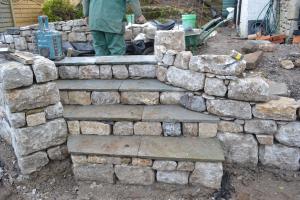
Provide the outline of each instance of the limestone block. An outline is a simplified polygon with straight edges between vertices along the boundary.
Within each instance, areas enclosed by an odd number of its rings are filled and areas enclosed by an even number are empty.
[[[214,96],[218,96],[222,97],[225,96],[226,92],[227,92],[227,88],[223,80],[216,78],[206,78],[205,83],[204,90],[206,94]]]
[[[153,163],[154,162],[150,159],[133,158],[132,158],[132,165],[135,166],[147,167],[151,167]]]
[[[77,66],[61,66],[58,68],[58,72],[61,79],[78,79],[79,77],[79,67]]]
[[[128,122],[125,121],[121,122],[116,122],[113,127],[113,134],[116,135],[133,135],[133,122]]]
[[[156,66],[154,65],[130,65],[129,68],[129,75],[130,77],[139,78],[155,78],[156,76]]]
[[[69,33],[68,37],[68,41],[71,42],[85,42],[87,41],[86,34],[83,32],[72,32],[70,33]]]
[[[158,66],[156,70],[156,76],[158,80],[162,82],[166,82],[167,80],[167,76],[166,78],[167,72],[167,68],[163,66],[159,65]]]
[[[70,104],[69,100],[69,96],[67,91],[59,91],[60,99],[61,103],[65,105]]]
[[[112,79],[112,69],[111,65],[101,65],[100,68],[100,79]]]
[[[41,56],[39,56],[35,59],[34,59],[32,67],[34,72],[35,78],[37,82],[37,83],[41,83],[50,81],[58,79],[58,71],[54,62],[48,59]]]
[[[180,161],[179,163],[178,161],[177,170],[180,171],[193,171],[195,168],[195,163],[186,161]]]
[[[163,57],[162,62],[164,65],[169,66],[173,66],[174,64],[174,63],[176,57],[177,51],[171,50],[167,50]]]
[[[198,123],[182,123],[182,128],[183,136],[188,136],[197,137],[199,132]]]
[[[199,123],[199,137],[202,138],[209,138],[216,137],[217,133],[218,124],[214,123]]]
[[[108,156],[104,156],[90,155],[89,157],[88,155],[87,161],[88,163],[101,164],[105,164],[122,165],[128,165],[131,161],[131,159],[129,158],[113,157]]]
[[[196,111],[198,112],[202,112],[206,110],[206,107],[204,98],[200,96],[195,96],[192,94],[184,94],[180,99],[180,104],[184,107],[190,110]]]
[[[49,148],[47,151],[48,157],[52,160],[63,160],[67,158],[69,154],[68,153],[68,149],[66,145],[61,145],[63,146],[52,147],[54,148]]]
[[[179,123],[165,122],[164,121],[162,126],[164,135],[165,136],[180,136],[181,134],[181,124]]]
[[[103,135],[110,135],[111,131],[111,126],[109,124],[101,123],[103,122],[89,121],[80,121],[80,125],[81,131],[82,134]]]
[[[73,26],[82,26],[86,25],[86,23],[84,19],[76,19],[71,21],[73,21]]]
[[[68,91],[69,100],[69,104],[86,105],[90,105],[91,103],[91,96],[90,92],[80,91],[70,91],[69,93]]]
[[[79,121],[67,121],[68,126],[69,134],[74,135],[79,135],[80,133],[80,126]]]
[[[129,77],[129,73],[126,66],[124,65],[113,65],[112,67],[113,77],[117,79],[127,79]]]
[[[159,104],[159,92],[122,92],[121,95],[121,102],[124,104],[137,104],[154,105]]]
[[[87,65],[85,66],[80,66],[79,69],[79,79],[99,79],[100,75],[100,73],[99,66],[95,65]]]
[[[45,109],[46,117],[47,119],[51,119],[58,118],[63,116],[63,107],[61,103],[60,102],[54,105],[50,106],[49,106]]]
[[[158,62],[162,62],[162,60],[167,50],[165,46],[161,45],[155,45],[154,48],[154,52],[156,59]]]
[[[218,189],[221,187],[221,183],[223,174],[223,170],[222,163],[216,163],[200,162],[196,162],[195,167],[195,169],[191,175],[189,180],[191,184],[196,185],[196,184],[200,184],[204,186],[209,188]]]
[[[74,166],[77,165],[83,164],[87,164],[88,163],[87,160],[87,156],[85,155],[71,155],[71,159]]]
[[[92,92],[91,98],[92,104],[96,105],[111,104],[119,104],[120,102],[120,96],[119,92]]]
[[[26,124],[26,120],[25,113],[13,113],[9,114],[9,119],[11,126],[15,128],[19,128],[25,126]]]
[[[46,119],[45,112],[39,112],[41,113],[37,113],[29,115],[26,116],[27,125],[30,127],[31,126],[35,126],[40,125],[46,123]]]
[[[172,105],[173,104],[180,104],[180,98],[186,93],[182,92],[161,92],[160,95],[160,104]]]
[[[208,112],[219,116],[226,117],[230,117],[242,119],[251,119],[252,117],[251,107],[249,103],[245,102],[230,100],[207,100],[206,103]]]
[[[47,156],[47,153],[43,152],[38,152],[27,156],[18,158],[18,164],[20,168],[22,174],[30,174],[34,172],[38,171],[44,166],[48,164],[49,160]]]
[[[137,135],[153,135],[160,136],[162,133],[162,127],[160,122],[136,122],[134,125],[134,134]]]
[[[174,30],[170,30],[166,31],[156,31],[155,40],[155,46],[161,45],[166,47],[166,49],[176,50],[176,51],[180,52],[185,50],[185,35],[184,31]],[[175,41],[177,42],[174,42]]]
[[[274,136],[272,135],[256,135],[256,138],[259,144],[264,145],[273,145],[274,141]]]
[[[275,136],[276,140],[285,145],[295,147],[300,147],[300,123],[298,122],[292,122],[285,125],[280,126],[280,127],[276,135]]]
[[[27,43],[25,37],[17,37],[13,39],[15,40],[14,41],[15,49],[18,50],[22,51],[27,50]]]
[[[155,179],[155,174],[153,170],[149,167],[130,166],[120,165],[116,165],[115,168],[115,173],[118,179],[121,183],[128,184],[129,184],[150,185],[154,183]]]
[[[76,179],[82,181],[95,181],[103,183],[110,183],[110,184],[114,183],[114,170],[113,165],[109,164],[86,164],[82,165],[75,165],[73,168],[73,172]]]
[[[177,164],[175,161],[167,161],[159,160],[155,160],[153,164],[153,167],[152,168],[156,170],[165,171],[171,171],[176,170]]]
[[[193,56],[192,52],[188,51],[181,51],[183,52],[179,52],[176,57],[174,64],[175,67],[182,69],[188,69],[189,67],[190,58]]]
[[[159,182],[171,184],[175,184],[184,185],[188,184],[189,174],[189,172],[183,171],[157,171],[156,178],[157,182]]]
[[[244,125],[245,131],[246,133],[259,134],[275,134],[277,130],[277,125],[275,121],[271,120],[246,120],[245,123],[245,127]]]
[[[239,133],[243,132],[243,127],[242,125],[235,122],[225,121],[220,121],[218,124],[218,131],[222,132]]]

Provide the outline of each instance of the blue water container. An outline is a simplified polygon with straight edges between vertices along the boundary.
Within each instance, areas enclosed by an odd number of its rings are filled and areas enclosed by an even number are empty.
[[[52,60],[59,60],[63,58],[64,56],[62,48],[62,36],[60,32],[54,30],[50,30],[49,27],[48,17],[46,16],[39,16],[38,18],[39,28],[37,32],[36,33],[37,47],[39,54],[43,56]]]

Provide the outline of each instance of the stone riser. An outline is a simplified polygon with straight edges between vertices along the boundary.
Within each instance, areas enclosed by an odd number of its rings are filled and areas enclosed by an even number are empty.
[[[173,161],[167,161],[125,157],[112,157],[88,155],[72,155],[73,167],[73,171],[75,176],[78,181],[95,181],[105,183],[110,183],[112,184],[118,182],[125,184],[146,185],[150,185],[156,182],[162,183],[186,185],[200,185],[211,188],[220,189],[223,172],[222,163],[220,162],[202,162],[180,161],[179,162]]]

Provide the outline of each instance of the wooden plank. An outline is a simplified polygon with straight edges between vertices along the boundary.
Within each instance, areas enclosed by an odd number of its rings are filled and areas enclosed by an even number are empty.
[[[28,52],[14,52],[16,53],[12,53],[8,54],[9,57],[17,61],[22,63],[23,64],[28,65],[28,64],[32,65],[33,63],[33,54],[32,54]]]

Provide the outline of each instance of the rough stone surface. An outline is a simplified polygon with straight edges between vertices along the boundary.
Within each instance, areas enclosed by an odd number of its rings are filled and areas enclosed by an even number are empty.
[[[246,119],[244,128],[246,133],[259,134],[275,134],[277,130],[277,125],[275,121],[271,120],[247,120]]]
[[[92,104],[96,105],[111,104],[119,104],[120,102],[120,96],[119,92],[92,92],[91,97]]]
[[[191,184],[195,185],[196,184],[200,184],[206,187],[215,189],[219,189],[221,186],[221,182],[223,174],[223,170],[222,163],[216,163],[196,162],[195,167],[195,169],[191,175],[189,180]]]
[[[11,112],[14,112],[38,108],[58,103],[60,99],[58,89],[55,83],[46,83],[48,84],[34,85],[28,88],[23,89],[19,89],[7,91],[6,96],[7,102],[9,105]]]
[[[47,120],[48,119],[53,119],[58,118],[63,116],[63,107],[61,103],[60,102],[54,105],[50,106],[48,106],[45,110]]]
[[[300,147],[300,123],[298,122],[292,122],[285,125],[280,126],[280,127],[275,137],[279,142],[288,146],[296,147]]]
[[[293,62],[290,60],[282,60],[280,63],[282,68],[289,70],[289,69],[293,69],[295,67]]]
[[[80,66],[79,69],[79,79],[98,79],[100,77],[100,73],[99,66],[93,65],[87,65],[85,66]]]
[[[52,160],[63,160],[67,158],[68,156],[68,150],[66,145],[62,145],[64,146],[59,146],[51,148],[50,147],[47,151],[48,157]]]
[[[259,144],[264,145],[273,145],[274,141],[274,136],[272,135],[256,135],[256,138]]]
[[[225,96],[226,92],[227,92],[227,88],[223,80],[221,80],[217,78],[206,78],[205,83],[204,90],[206,94],[214,96]]]
[[[25,113],[11,113],[10,115],[9,113],[9,118],[11,126],[15,128],[19,128],[25,126],[26,124],[26,120]]]
[[[184,94],[180,99],[180,104],[184,107],[190,110],[196,111],[198,112],[202,112],[206,110],[206,107],[205,102],[203,97],[199,96],[195,96],[192,94]]]
[[[134,134],[137,135],[153,135],[160,136],[162,133],[162,127],[160,122],[136,122],[134,125]]]
[[[108,65],[101,65],[100,68],[100,79],[112,79],[112,66]]]
[[[46,119],[45,114],[44,112],[39,112],[41,113],[37,113],[29,115],[26,116],[27,125],[31,127],[31,126],[35,126],[40,125],[46,123]]]
[[[167,49],[171,49],[180,52],[185,50],[185,35],[184,31],[174,30],[169,30],[167,31],[156,31],[155,40],[155,45],[153,46],[157,46],[161,45],[163,46]],[[177,42],[174,42],[175,41]]]
[[[86,34],[83,32],[73,32],[69,33],[68,37],[68,41],[71,42],[86,42],[87,38],[86,39]]]
[[[74,135],[79,135],[80,133],[80,126],[79,121],[68,121],[67,124],[68,126],[69,134]]]
[[[167,73],[168,69],[167,68],[160,65],[159,64],[156,70],[156,76],[158,80],[162,82],[166,82],[167,80]]]
[[[198,123],[182,123],[182,128],[183,136],[188,136],[197,137],[199,132]]]
[[[173,50],[167,50],[163,57],[162,62],[164,65],[169,66],[173,66],[177,52]]]
[[[178,161],[177,170],[180,171],[193,171],[195,168],[195,164],[192,162],[184,161],[180,161],[179,163]]]
[[[224,121],[220,121],[218,124],[218,131],[222,132],[239,133],[243,132],[243,126],[235,122]]]
[[[61,66],[58,68],[58,72],[61,79],[78,79],[79,77],[79,70],[78,66]]]
[[[34,59],[32,67],[34,72],[36,81],[39,83],[47,82],[52,80],[56,80],[58,77],[58,71],[54,62],[50,60],[40,56],[36,59]]]
[[[246,69],[255,69],[257,66],[259,62],[263,56],[263,52],[261,51],[256,51],[256,52],[244,55],[244,59],[246,62]]]
[[[246,135],[230,133],[220,133],[217,135],[222,144],[224,150],[226,161],[231,162],[229,163],[234,163],[246,165],[256,166],[258,162],[258,145],[253,135]]]
[[[189,67],[190,58],[191,58],[193,54],[191,53],[193,52],[187,51],[181,51],[183,52],[179,52],[176,57],[174,64],[175,67],[182,69],[188,69]]]
[[[203,89],[204,85],[204,83],[205,75],[201,73],[193,72],[192,71],[179,69],[175,67],[170,67],[167,72],[167,81],[171,83],[172,85],[184,88],[188,90],[195,91],[197,91]]]
[[[71,153],[71,159],[74,166],[77,165],[82,164],[86,164],[87,162],[87,156],[85,155],[72,155]]]
[[[190,62],[189,68],[190,70],[203,72],[215,74],[219,75],[232,76],[237,76],[243,73],[246,68],[246,63],[244,60],[238,62],[229,56],[227,55],[200,55],[198,56],[192,56]]]
[[[299,149],[295,148],[287,147],[282,145],[276,144],[273,145],[261,145],[259,151],[259,156],[260,162],[264,165],[272,167],[275,167],[286,170],[294,170],[296,171],[300,169],[299,158],[300,160],[300,153]]]
[[[230,117],[244,119],[251,119],[252,117],[251,107],[249,103],[245,102],[230,100],[207,100],[206,103],[208,112],[209,112],[216,115],[226,117]]]
[[[73,167],[73,171],[74,175],[77,180],[86,181],[95,181],[105,183],[114,183],[114,170],[113,165],[95,164],[86,164],[84,165],[76,165]]]
[[[181,171],[157,171],[156,178],[157,182],[159,182],[171,184],[175,184],[184,185],[188,184],[189,174],[189,172]]]
[[[141,104],[152,105],[159,104],[159,92],[122,92],[121,95],[121,102],[124,104]]]
[[[32,84],[33,82],[33,72],[32,72],[30,67],[28,66],[26,66],[16,62],[7,62],[7,63],[0,65],[1,70],[0,71],[0,77],[3,82],[3,88],[6,89],[12,89],[24,86],[28,86]]]
[[[147,167],[151,167],[153,163],[153,161],[149,159],[133,158],[132,159],[132,165],[135,166]]]
[[[67,91],[59,91],[59,92],[61,103],[65,105],[65,104],[69,104],[69,96]]]
[[[156,170],[165,171],[169,171],[176,170],[177,164],[175,161],[169,161],[155,160],[153,164],[153,167],[152,168]]]
[[[119,79],[127,79],[129,76],[129,74],[126,66],[124,65],[114,65],[113,67],[112,65],[112,70],[114,78]]]
[[[297,116],[297,108],[299,108],[299,103],[297,103],[294,99],[283,97],[281,97],[277,100],[272,100],[266,103],[256,104],[256,105],[253,109],[253,115],[258,118],[265,119],[270,119],[288,121],[295,121]]]
[[[120,165],[116,165],[115,168],[115,173],[118,179],[121,183],[130,184],[149,185],[153,184],[155,180],[155,174],[153,170],[149,167],[128,166]]]
[[[163,57],[167,50],[165,46],[161,45],[155,45],[154,48],[155,53],[154,51],[154,53],[157,61],[160,62],[162,62]]]
[[[173,104],[180,104],[180,98],[186,93],[182,92],[162,92],[160,95],[160,104],[172,105]]]
[[[264,102],[270,100],[270,88],[267,82],[263,79],[259,77],[253,77],[249,78],[239,79],[235,81],[231,81],[228,87],[228,98],[233,99],[245,101]]]
[[[90,155],[92,156],[88,156],[87,161],[87,162],[97,164],[110,164],[119,165],[124,164],[126,165],[130,163],[131,161],[131,159],[129,158],[113,157],[108,156],[104,156]]]
[[[80,125],[81,131],[82,134],[95,135],[110,135],[111,131],[111,126],[109,124],[101,123],[103,122],[87,121],[80,121]]]
[[[43,152],[39,152],[35,153],[25,157],[20,157],[18,160],[18,164],[21,170],[21,173],[24,174],[30,174],[36,171],[38,171],[44,166],[48,164],[49,160],[47,156],[47,153]]]
[[[69,93],[68,91],[69,103],[69,104],[82,105],[90,105],[91,103],[91,96],[90,92],[80,91],[70,91]]]
[[[116,122],[113,127],[113,134],[116,135],[133,135],[133,122],[128,122],[125,121],[121,122]]]
[[[218,124],[214,123],[199,123],[199,137],[202,138],[211,138],[216,136],[217,134],[217,132]]]
[[[22,51],[27,49],[27,43],[25,37],[16,37],[15,39],[14,37],[14,42],[15,48],[16,50],[20,50]]]
[[[130,65],[129,68],[129,75],[130,77],[145,78],[155,78],[156,76],[156,66],[154,65]]]
[[[181,134],[181,124],[179,123],[165,122],[164,121],[162,126],[164,135],[165,136],[180,136]]]

